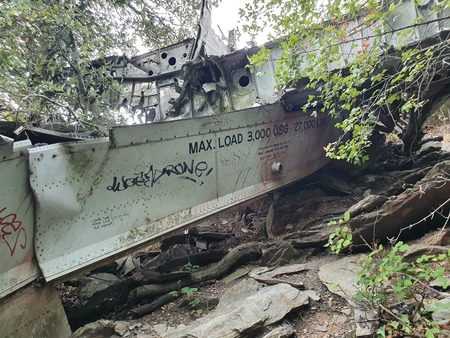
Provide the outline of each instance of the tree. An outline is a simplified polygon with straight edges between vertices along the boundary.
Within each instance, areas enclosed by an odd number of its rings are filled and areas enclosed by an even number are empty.
[[[335,125],[344,131],[343,137],[326,148],[328,156],[358,164],[362,163],[368,159],[366,151],[370,145],[374,130],[389,132],[393,130],[395,122],[402,116],[410,121],[402,137],[408,153],[420,142],[422,124],[426,119],[433,104],[446,93],[449,80],[447,59],[449,51],[448,31],[440,32],[431,26],[445,27],[446,11],[450,4],[449,0],[441,2],[422,1],[420,5],[413,1],[386,1],[372,0],[362,2],[358,0],[327,0],[319,2],[312,0],[254,0],[241,9],[241,17],[245,20],[244,31],[254,34],[261,33],[266,26],[271,28],[269,39],[277,39],[283,49],[276,75],[280,88],[296,86],[300,88],[313,88],[320,92],[318,96],[311,95],[309,102],[303,107],[314,114],[322,110],[343,121]],[[397,23],[408,10],[417,15],[405,29],[397,29]],[[253,65],[258,66],[268,58],[267,50],[263,48],[259,53],[251,57]],[[410,42],[415,33],[427,34],[434,29],[435,34],[419,41]]]
[[[107,68],[108,63],[117,59],[106,56],[136,52],[136,45],[141,44],[153,49],[159,46],[177,42],[187,37],[195,36],[201,0],[190,1],[172,0],[3,0],[0,5],[0,117],[9,120],[19,120],[37,125],[50,120],[69,120],[87,123],[105,119],[110,121],[115,119],[111,113],[118,103],[113,100],[108,100],[107,92],[117,90],[119,84],[111,77]]]

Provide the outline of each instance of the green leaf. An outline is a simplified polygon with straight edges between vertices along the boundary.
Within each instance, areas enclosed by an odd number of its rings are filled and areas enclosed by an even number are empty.
[[[350,222],[350,214],[351,213],[347,212],[344,214],[344,221],[348,222],[349,220]]]
[[[402,252],[406,252],[409,248],[410,247],[406,244],[402,244],[399,248],[399,251]]]
[[[431,277],[436,278],[442,276],[446,270],[444,267],[441,267],[437,269],[432,273]]]

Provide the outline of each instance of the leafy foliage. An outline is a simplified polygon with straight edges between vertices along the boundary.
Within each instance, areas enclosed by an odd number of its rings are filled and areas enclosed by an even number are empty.
[[[181,295],[185,295],[189,300],[189,306],[194,312],[197,316],[201,316],[203,313],[203,309],[198,308],[198,306],[201,302],[200,298],[194,296],[198,296],[201,294],[196,287],[184,287],[179,291],[171,291],[169,294],[175,297],[180,297]]]
[[[381,324],[377,332],[377,337],[404,337],[405,335],[429,338],[438,337],[441,330],[440,326],[429,317],[432,312],[450,308],[450,302],[440,303],[430,307],[426,306],[426,299],[441,295],[449,295],[438,291],[448,289],[450,285],[448,270],[450,263],[450,248],[447,253],[433,254],[425,254],[414,260],[409,260],[404,257],[409,248],[407,244],[399,241],[386,250],[383,245],[375,245],[369,254],[358,262],[362,269],[358,274],[357,284],[361,287],[354,297],[354,301],[378,312]],[[332,252],[339,254],[342,249],[352,245],[352,236],[348,226],[343,226],[329,236],[328,242],[325,246],[330,248]],[[340,220],[341,225],[345,220]],[[346,221],[350,220],[346,216]]]
[[[441,293],[430,285],[435,285],[439,288],[445,289],[449,287],[449,282],[446,271],[450,263],[450,252],[436,255],[424,255],[413,261],[406,261],[403,254],[409,249],[408,245],[398,241],[390,250],[386,250],[382,245],[372,251],[365,259],[360,262],[362,269],[358,274],[359,278],[358,284],[362,287],[355,297],[356,301],[367,302],[374,308],[380,308],[382,324],[377,332],[380,337],[401,337],[405,335],[412,335],[422,337],[437,337],[441,331],[438,325],[430,318],[429,313],[437,309],[427,308],[424,301],[426,297],[434,296]]]
[[[136,45],[141,44],[151,48],[179,41],[189,36],[194,36],[201,0],[192,1],[170,0],[5,0],[0,3],[0,105],[1,116],[6,119],[28,121],[38,124],[53,120],[61,120],[84,121],[113,120],[118,117],[111,115],[118,103],[115,94],[119,84],[112,77],[107,68],[109,59],[105,56],[136,52]]]
[[[329,236],[328,241],[323,247],[329,247],[331,251],[337,254],[341,253],[342,250],[348,248],[352,245],[353,241],[353,236],[348,226],[344,226],[341,228],[339,227]],[[350,216],[349,212],[344,214],[344,219],[339,219],[339,221],[333,221],[329,222],[329,225],[334,225],[338,224],[341,225],[348,222],[350,220]]]
[[[414,1],[391,1],[329,0],[318,2],[311,0],[254,0],[241,9],[241,17],[247,22],[242,29],[254,35],[259,34],[269,27],[271,32],[268,39],[277,39],[283,51],[278,61],[279,66],[275,75],[280,89],[297,85],[301,79],[308,79],[307,87],[314,88],[320,93],[320,97],[311,96],[304,109],[314,111],[319,107],[334,117],[343,118],[336,126],[344,131],[343,137],[326,148],[328,156],[358,164],[364,163],[368,159],[366,152],[371,143],[370,137],[377,123],[381,122],[388,129],[392,129],[393,123],[401,115],[410,117],[411,130],[408,136],[417,137],[420,127],[428,113],[423,111],[430,99],[430,86],[434,79],[441,77],[443,67],[442,61],[449,52],[449,39],[439,38],[432,44],[403,47],[413,32],[413,27],[395,33],[395,39],[386,30],[398,10],[404,10],[401,4],[409,2],[414,7]],[[254,66],[259,66],[268,56],[267,49],[263,48],[260,53],[251,57]],[[431,11],[439,11],[450,6],[449,0],[427,7]],[[407,149],[416,139],[407,140]],[[398,40],[392,46],[388,44],[392,40]]]
[[[183,270],[190,272],[192,272],[198,268],[199,268],[199,265],[195,265],[190,262],[186,263],[183,267]]]
[[[198,288],[192,287],[184,287],[179,291],[171,291],[169,294],[177,297],[181,295],[185,295],[188,297],[192,297],[198,290]]]

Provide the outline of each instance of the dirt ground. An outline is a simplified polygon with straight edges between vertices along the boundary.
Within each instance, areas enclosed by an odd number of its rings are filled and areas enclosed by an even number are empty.
[[[288,314],[281,322],[294,327],[295,333],[290,337],[303,338],[350,338],[355,337],[355,323],[353,309],[343,298],[329,291],[319,279],[318,274],[320,266],[333,262],[341,258],[324,250],[318,253],[312,254],[306,250],[303,257],[289,263],[309,263],[310,269],[296,274],[286,275],[280,278],[293,282],[302,282],[307,290],[314,290],[320,297],[319,301],[310,300],[310,304]],[[137,330],[128,337],[148,338],[152,337],[156,338],[161,337],[160,332],[161,328],[171,327],[176,328],[181,324],[188,325],[201,316],[206,316],[210,310],[213,310],[219,299],[225,292],[244,279],[250,277],[244,276],[230,282],[214,281],[197,285],[198,290],[193,297],[184,296],[177,300],[164,306],[150,314],[138,319],[129,321],[129,327],[136,325]],[[267,327],[262,331],[245,337],[261,338],[277,325]],[[193,308],[188,305],[192,298],[199,299],[201,303]],[[435,230],[423,236],[429,238],[439,231]],[[250,269],[258,267],[257,265],[245,266]],[[419,237],[415,242],[422,241]]]
[[[329,291],[320,281],[317,274],[318,269],[321,265],[337,260],[336,256],[324,253],[314,259],[315,269],[288,276],[289,281],[304,283],[306,289],[315,291],[321,297],[319,301],[311,300],[309,305],[291,313],[284,319],[296,329],[295,337],[324,338],[332,337],[349,338],[354,336],[354,322],[352,309],[343,298]],[[154,326],[160,324],[166,324],[172,327],[176,327],[180,324],[188,325],[200,316],[196,309],[202,307],[202,315],[206,315],[209,311],[207,307],[207,303],[215,303],[214,299],[220,298],[223,293],[247,276],[229,283],[224,283],[220,281],[199,285],[198,297],[202,299],[200,307],[192,310],[187,303],[186,297],[168,305],[136,321],[147,326],[152,337],[160,337]],[[264,337],[264,332],[254,336],[259,337]],[[300,259],[296,262],[306,263],[305,260]]]

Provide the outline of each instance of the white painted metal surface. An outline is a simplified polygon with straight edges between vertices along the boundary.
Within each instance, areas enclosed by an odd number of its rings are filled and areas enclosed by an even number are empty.
[[[187,39],[187,40],[171,45],[155,51],[149,52],[139,56],[134,57],[130,60],[136,67],[146,72],[149,77],[154,77],[161,75],[169,74],[180,70],[183,65],[186,61],[190,60],[192,51],[194,47],[195,39]]]
[[[51,284],[44,286],[30,286],[22,289],[0,300],[0,337],[5,338],[67,338],[71,336],[71,331],[60,299],[55,289]]]
[[[28,167],[26,149],[31,143],[21,142],[14,145],[11,143],[0,146],[2,156],[0,162],[0,251],[0,298],[22,287],[39,276],[39,271],[34,254],[33,242],[34,236],[34,199],[28,181]]]
[[[440,1],[427,0],[420,3],[413,1],[404,1],[399,4],[395,11],[389,14],[388,19],[385,25],[379,24],[374,24],[369,27],[363,24],[364,16],[357,18],[357,20],[345,22],[347,35],[340,46],[342,58],[339,62],[329,63],[329,70],[341,68],[350,64],[363,51],[373,49],[373,44],[376,37],[381,35],[380,44],[384,45],[386,50],[391,47],[395,49],[401,47],[415,44],[422,40],[435,36],[443,31],[448,31],[450,28],[450,9],[446,9],[442,7],[438,10],[438,5]],[[310,48],[314,48],[318,44],[310,43]]]
[[[223,115],[137,126],[116,128],[111,132],[111,146],[108,140],[50,145],[30,150],[31,185],[37,199],[36,218],[36,250],[38,261],[46,280],[53,280],[174,230],[182,228],[190,223],[299,179],[315,171],[326,163],[323,148],[334,136],[332,123],[326,115],[315,118],[303,113],[285,113],[280,103]]]

